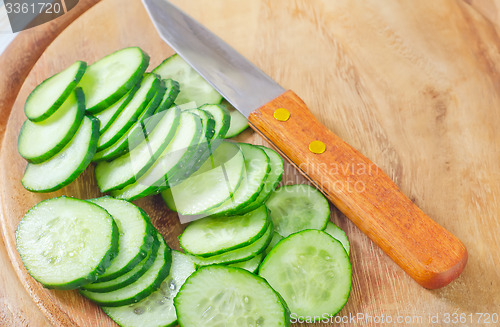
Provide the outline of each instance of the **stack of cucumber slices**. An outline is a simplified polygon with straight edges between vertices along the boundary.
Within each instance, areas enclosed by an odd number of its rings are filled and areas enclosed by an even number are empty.
[[[96,177],[102,192],[113,192],[115,196],[130,200],[157,193],[181,181],[196,171],[206,160],[222,139],[236,136],[248,127],[247,120],[227,103],[221,105],[222,97],[177,55],[168,58],[151,72],[145,73],[151,58],[137,46],[120,50],[105,57],[88,66],[85,62],[78,61],[61,72],[47,79],[34,89],[27,99],[25,106],[26,121],[21,128],[18,141],[18,153],[29,162],[21,183],[32,192],[50,192],[60,189],[75,180],[85,169],[91,161],[96,162]],[[123,171],[127,171],[127,176],[115,179]]]
[[[330,221],[330,204],[318,190],[307,185],[287,185],[277,188],[282,179],[284,162],[278,153],[266,147],[223,140],[237,135],[249,126],[246,119],[234,109],[199,75],[177,55],[172,56],[148,73],[149,56],[137,46],[120,50],[88,66],[80,61],[43,82],[28,97],[25,108],[27,119],[19,134],[18,151],[29,162],[21,182],[29,191],[51,192],[70,184],[91,162],[95,163],[95,175],[100,191],[112,195],[88,200],[80,200],[64,196],[42,201],[29,210],[19,224],[16,234],[17,249],[29,273],[46,288],[79,289],[80,293],[97,304],[120,326],[173,326],[178,323],[181,327],[252,326],[290,326],[291,314],[312,322],[337,313],[346,303],[350,292],[352,275],[349,257],[350,245],[345,233]],[[190,222],[178,238],[183,252],[171,250],[144,211],[128,201],[159,193],[170,209],[177,212],[182,222]]]

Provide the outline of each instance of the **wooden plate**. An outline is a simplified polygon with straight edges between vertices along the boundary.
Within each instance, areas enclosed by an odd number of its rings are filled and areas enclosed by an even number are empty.
[[[297,92],[321,121],[383,168],[410,197],[432,217],[460,238],[468,248],[471,258],[461,278],[443,289],[431,292],[420,288],[333,207],[332,220],[346,231],[352,245],[353,287],[348,305],[339,313],[342,318],[363,313],[373,319],[357,321],[358,326],[379,326],[374,317],[418,316],[425,320],[409,322],[404,326],[424,326],[432,314],[494,312],[500,302],[500,260],[487,249],[499,248],[499,184],[500,138],[498,131],[500,99],[499,43],[494,27],[465,4],[452,2],[436,4],[433,0],[398,3],[308,0],[245,1],[233,0],[178,0],[174,2],[227,41],[281,84]],[[0,138],[2,144],[0,159],[1,232],[10,259],[19,279],[32,299],[55,326],[116,326],[99,308],[74,292],[45,290],[26,273],[15,248],[14,232],[20,219],[28,209],[41,200],[64,194],[80,198],[100,196],[91,166],[72,184],[60,191],[48,194],[28,193],[19,183],[26,163],[17,153],[16,145],[18,132],[24,119],[23,106],[28,93],[40,82],[77,60],[93,61],[118,49],[128,46],[139,46],[150,54],[152,68],[174,52],[159,39],[139,0],[104,0],[86,12],[61,33],[47,48],[24,80],[22,75],[7,81],[22,87],[13,106],[1,107]],[[179,249],[177,237],[183,227],[158,197],[149,197],[135,202],[147,211],[172,248]],[[35,52],[52,41],[39,36],[22,40]],[[306,182],[292,167],[286,166],[285,182]],[[243,141],[264,144],[259,136],[247,130],[238,139]],[[20,55],[2,59],[20,67],[31,67]],[[0,104],[5,104],[11,94],[1,93]],[[336,323],[316,323],[308,326],[332,326]],[[87,5],[95,0],[80,0]]]

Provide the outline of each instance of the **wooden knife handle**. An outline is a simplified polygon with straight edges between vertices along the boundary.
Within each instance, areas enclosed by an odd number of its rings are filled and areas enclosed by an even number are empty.
[[[368,159],[341,139],[315,119],[302,100],[293,91],[288,91],[252,113],[249,117],[249,121],[254,129],[268,139],[309,179],[359,228],[417,282],[425,288],[434,289],[447,285],[461,273],[467,261],[468,256],[466,248],[461,241],[422,212],[411,200],[406,197],[386,174]],[[321,143],[311,144],[314,140],[322,142],[327,146],[323,153],[315,153],[310,150],[321,152]],[[286,110],[290,115],[286,121]]]

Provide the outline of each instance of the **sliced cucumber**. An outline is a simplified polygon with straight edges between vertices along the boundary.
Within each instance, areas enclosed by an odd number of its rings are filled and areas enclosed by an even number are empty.
[[[76,133],[69,143],[58,153],[47,161],[38,164],[28,163],[21,181],[22,185],[28,190],[34,192],[50,192],[58,190],[74,181],[86,168],[89,164],[96,151],[96,145],[99,134],[99,121],[92,117],[85,117]]]
[[[36,123],[26,120],[21,128],[18,141],[18,150],[20,155],[24,158],[33,163],[40,163],[45,161],[52,157],[68,144],[81,124],[85,110],[85,100],[82,90],[78,88],[70,94],[66,100],[58,110],[48,118],[43,121]]]
[[[211,266],[201,268],[190,276],[186,281],[175,298],[174,302],[180,327],[209,327],[230,326],[249,327],[254,326],[269,327],[290,326],[289,312],[285,304],[280,297],[269,285],[265,280],[243,269],[223,266]]]
[[[48,118],[63,104],[79,82],[83,75],[87,67],[86,63],[81,61],[77,61],[69,67],[47,79],[40,84],[31,92],[26,101],[24,109],[27,117],[34,122],[39,122]]]
[[[166,89],[166,91],[162,100],[155,113],[159,113],[160,112],[171,108],[174,104],[175,100],[177,97],[180,91],[180,87],[178,82],[171,79],[163,79]]]
[[[133,269],[136,265],[146,257],[154,241],[155,228],[151,225],[149,216],[143,210],[131,203],[123,200],[115,199],[111,197],[102,197],[89,200],[87,200],[98,205],[105,209],[114,219],[118,227],[120,236],[119,241],[118,255],[114,259],[112,263],[97,280],[97,282],[109,281],[126,273]]]
[[[81,294],[98,304],[104,306],[113,307],[122,306],[135,303],[145,298],[158,289],[162,281],[166,278],[169,273],[171,262],[171,251],[164,241],[161,235],[157,235],[161,243],[154,263],[146,272],[146,273],[133,283],[127,286],[114,291],[103,293],[92,292],[84,290],[79,291]]]
[[[180,116],[180,112],[177,108],[157,114],[162,116],[160,120],[153,130],[143,142],[128,153],[110,162],[101,162],[96,165],[95,172],[98,185],[102,193],[115,189],[120,189],[140,178],[155,161],[172,140],[178,127]]]
[[[195,271],[196,267],[194,263],[188,256],[177,251],[172,251],[172,265],[169,276],[163,281],[159,289],[140,302],[128,306],[116,307],[103,307],[104,312],[122,327],[140,327],[144,326],[151,327],[167,327],[176,325],[177,319],[173,301],[179,290],[189,276]]]
[[[146,123],[157,110],[160,103],[162,101],[165,89],[161,86],[159,90],[155,95],[146,108],[140,115],[135,123],[129,127],[129,129],[112,145],[96,154],[93,160],[96,161],[110,161],[124,155],[135,147],[141,142],[137,140],[144,140],[145,134]]]
[[[202,266],[216,264],[228,264],[240,262],[248,260],[263,252],[271,241],[273,234],[273,227],[272,223],[270,223],[265,233],[258,239],[254,242],[250,244],[243,247],[232,250],[221,254],[215,255],[209,257],[205,257],[193,256],[193,259],[197,265]]]
[[[144,175],[143,175],[133,183],[126,186],[123,189],[111,191],[114,197],[130,200],[132,200],[154,193],[162,187],[165,187],[169,177],[175,174],[187,164],[196,148],[195,148],[201,137],[201,123],[199,117],[187,112],[182,112],[180,118],[177,132],[172,141]]]
[[[100,282],[96,282],[82,286],[82,289],[94,292],[101,293],[113,291],[124,287],[129,285],[138,280],[141,276],[145,274],[155,261],[160,244],[160,241],[157,236],[157,233],[153,233],[153,243],[150,250],[145,258],[132,269],[128,272],[114,279],[108,281]]]
[[[224,106],[229,110],[230,114],[230,126],[225,136],[225,138],[230,138],[234,137],[238,135],[249,127],[247,118],[243,115],[237,110],[228,103]]]
[[[197,220],[189,224],[184,231],[179,237],[180,244],[183,249],[190,254],[204,257],[208,257],[246,246],[253,243],[265,233],[268,227],[269,222],[268,211],[265,205],[244,215],[239,216],[217,217],[208,217]]]
[[[223,215],[230,215],[238,213],[247,213],[246,207],[253,202],[259,195],[264,185],[264,183],[270,170],[269,159],[263,150],[253,145],[244,143],[239,143],[239,146],[243,154],[245,161],[245,172],[242,177],[242,180],[234,193],[229,199],[219,206],[210,211],[211,214]]]
[[[244,269],[252,273],[256,272],[264,256],[264,253],[261,253],[250,259],[245,261],[232,264],[228,266]]]
[[[266,257],[260,267],[259,275],[267,280],[270,284],[285,300],[293,314],[304,317],[314,317],[317,321],[326,314],[329,316],[338,313],[348,300],[351,287],[352,271],[348,256],[341,243],[323,231],[313,230],[306,230],[294,234],[280,241]]]
[[[122,111],[132,99],[135,94],[139,88],[141,84],[137,83],[134,87],[119,100],[113,104],[102,111],[98,113],[93,114],[93,116],[100,120],[100,134],[104,133],[120,114]]]
[[[135,93],[130,95],[132,98],[122,110],[118,117],[100,136],[98,144],[98,151],[101,151],[111,146],[131,128],[138,120],[141,115],[148,107],[148,105],[158,91],[160,90],[161,84],[160,80],[153,74],[145,74],[139,89]]]
[[[175,206],[178,212],[183,215],[198,215],[203,214],[225,202],[233,193],[241,181],[244,167],[244,158],[238,146],[229,142],[223,142],[215,151],[210,159],[205,162],[197,172],[179,184],[167,190],[162,192],[163,197],[169,207]]]
[[[298,184],[283,186],[274,191],[266,202],[266,206],[271,210],[271,217],[275,225],[275,229],[281,236],[286,237],[291,234],[306,229],[313,229],[324,230],[329,219],[330,215],[330,208],[327,199],[317,189],[305,184]]]
[[[269,253],[283,238],[281,235],[275,232],[274,231],[272,239],[268,246],[267,247],[264,252],[264,255],[270,254]]]
[[[111,263],[117,252],[118,244],[118,229],[112,217],[102,208],[89,202],[62,196],[42,201],[29,210],[19,223],[16,232],[17,249],[24,264],[31,276],[48,288],[67,289],[73,289],[94,281]]]
[[[166,59],[157,67],[152,72],[159,75],[164,79],[169,78],[177,81],[180,86],[180,92],[177,97],[176,102],[178,105],[191,102],[195,102],[195,108],[205,104],[219,104],[222,100],[222,96],[207,82],[188,64],[178,55],[174,53],[174,55]]]
[[[101,59],[89,66],[79,84],[85,92],[87,109],[88,113],[96,113],[105,109],[117,101],[134,87],[134,85],[140,81],[142,75],[149,65],[149,56],[138,47],[130,47],[115,52]]]
[[[226,107],[219,105],[204,105],[199,108],[211,114],[215,121],[214,133],[213,140],[217,139],[221,139],[225,138],[225,136],[230,126],[230,114]]]
[[[333,237],[340,242],[341,242],[345,250],[348,255],[350,254],[350,244],[346,235],[344,231],[333,223],[329,221],[326,226],[325,230],[323,231],[329,234],[329,235]]]
[[[279,154],[275,151],[266,147],[262,146],[257,146],[263,150],[264,150],[269,159],[271,169],[264,183],[263,187],[255,201],[245,207],[245,210],[252,210],[260,206],[265,203],[271,194],[276,188],[281,181],[284,169],[284,164],[283,160]]]

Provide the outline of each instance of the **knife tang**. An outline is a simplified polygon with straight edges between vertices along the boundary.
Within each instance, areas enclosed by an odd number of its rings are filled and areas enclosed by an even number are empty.
[[[267,139],[285,156],[312,182],[361,230],[419,284],[428,289],[435,289],[445,286],[457,277],[464,268],[468,257],[467,250],[460,240],[430,218],[402,193],[392,180],[376,165],[317,121],[300,98],[293,91],[288,91],[250,114],[249,121],[253,128]],[[274,112],[278,109],[290,112],[289,118],[278,120]],[[321,153],[322,149],[308,149],[313,141],[323,142],[327,149]]]

